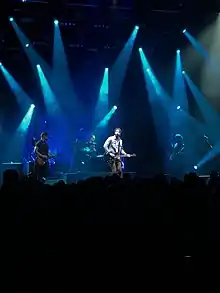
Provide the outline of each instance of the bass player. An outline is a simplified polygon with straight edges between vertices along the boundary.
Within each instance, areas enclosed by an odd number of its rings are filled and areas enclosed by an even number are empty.
[[[111,169],[111,172],[114,174],[118,174],[121,178],[122,176],[122,164],[121,157],[128,157],[135,156],[126,153],[123,148],[123,142],[122,144],[121,134],[122,132],[120,128],[116,128],[113,136],[108,137],[103,146],[104,147],[106,158],[107,156],[107,161]]]

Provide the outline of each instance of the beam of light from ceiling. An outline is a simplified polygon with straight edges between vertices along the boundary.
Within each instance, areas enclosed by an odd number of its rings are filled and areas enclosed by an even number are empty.
[[[182,67],[181,54],[180,50],[177,50],[176,53],[176,57],[175,74],[174,79],[173,96],[173,100],[174,104],[179,106],[180,108],[185,110],[188,111],[188,102],[184,80],[182,73]]]
[[[67,160],[67,147],[68,143],[67,142],[69,138],[69,131],[70,131],[68,122],[66,116],[60,106],[60,104],[55,95],[40,65],[38,63],[37,68],[37,69],[41,86],[48,117],[47,122],[48,120],[48,131],[50,132],[50,136],[52,140],[50,144],[54,149],[56,145],[56,149],[64,154],[66,154],[63,158],[66,162]],[[62,139],[59,138],[62,133]]]
[[[212,27],[212,38],[208,37],[209,41],[209,45],[208,52],[209,57],[205,62],[202,69],[201,78],[201,87],[202,91],[208,98],[212,100],[212,103],[216,105],[219,111],[220,109],[219,96],[220,88],[220,84],[219,79],[220,71],[219,67],[220,61],[220,54],[219,50],[220,46],[220,16],[219,14],[215,22]]]
[[[34,104],[31,104],[26,114],[22,120],[18,128],[17,127],[17,132],[22,133],[20,134],[26,133],[30,125],[32,118],[34,112],[35,106]]]
[[[208,58],[208,54],[207,50],[203,47],[201,43],[194,38],[189,32],[190,31],[186,30],[185,29],[184,34],[190,42],[191,44],[197,52],[198,51],[204,58]]]
[[[50,71],[51,73],[51,69],[49,66],[44,60],[37,52],[31,44],[31,42],[26,36],[23,32],[21,28],[17,25],[16,21],[13,18],[13,21],[10,21],[11,24],[26,54],[35,73],[37,74],[36,69],[36,64],[40,64],[46,73],[49,75]]]
[[[170,106],[172,101],[171,99],[160,83],[153,71],[150,65],[142,48],[139,48],[139,52],[142,64],[142,68],[145,70],[144,75],[145,76],[146,76],[145,73],[147,73],[155,90],[157,97],[162,100],[163,103],[168,107]]]
[[[116,113],[117,107],[118,106],[113,106],[112,108],[104,117],[97,125],[94,132],[96,135],[97,131],[99,133],[100,130],[104,130],[104,129],[108,124],[113,115]]]
[[[213,160],[218,156],[219,156],[220,152],[220,140],[218,143],[214,144],[213,148],[205,154],[206,155],[202,157],[196,165],[198,170],[202,168],[209,162]],[[212,169],[213,170],[208,170],[210,171],[214,170]]]
[[[31,99],[25,92],[19,84],[14,78],[8,71],[4,66],[2,63],[0,66],[1,72],[2,70],[3,75],[8,83],[11,90],[16,98],[16,99],[18,103],[21,108],[22,109],[26,111],[26,110],[29,106],[31,103]]]
[[[93,125],[95,125],[108,113],[109,107],[109,100],[108,96],[109,92],[109,72],[108,68],[105,68],[101,86],[100,88],[98,100],[96,104],[95,110],[94,114]]]
[[[191,34],[188,30],[184,30],[184,35],[189,41],[188,47],[184,51],[182,55],[182,59],[184,64],[184,68],[191,76],[196,75],[204,68],[209,68],[209,77],[211,71],[219,73],[219,69],[215,58],[210,52],[212,46],[215,41],[215,36],[218,25],[218,16],[217,19],[204,27],[200,33],[196,37]],[[203,90],[202,90],[205,94],[207,93]]]
[[[220,118],[218,114],[214,109],[209,103],[207,99],[201,92],[199,89],[194,83],[187,73],[185,72],[183,75],[186,81],[188,86],[192,93],[196,101],[200,108],[205,120],[209,127],[210,128],[212,128],[215,133],[215,135],[219,136],[219,132],[216,128],[216,127],[219,128],[220,124]]]
[[[27,154],[24,154],[24,149],[26,142],[27,135],[32,119],[35,107],[36,106],[32,104],[28,106],[30,107],[29,108],[19,125],[16,130],[14,134],[11,138],[8,143],[8,147],[4,155],[5,159],[15,162],[23,162],[23,156]]]
[[[139,26],[135,26],[129,38],[121,52],[115,62],[111,70],[110,81],[109,79],[110,85],[110,92],[111,100],[113,104],[117,104],[121,93],[122,87],[126,74],[128,66],[137,36],[139,30]]]
[[[54,20],[54,33],[53,56],[53,62],[52,81],[51,83],[55,92],[57,97],[63,97],[60,101],[65,109],[65,112],[71,109],[78,107],[76,94],[73,85],[70,75],[67,56],[66,54],[58,20]]]
[[[169,162],[169,154],[171,151],[171,143],[172,139],[175,134],[181,134],[186,141],[188,142],[186,146],[186,150],[183,155],[181,162],[183,173],[189,170],[192,164],[194,164],[196,151],[196,138],[195,131],[201,135],[201,131],[200,124],[187,113],[180,105],[175,104],[172,100],[164,90],[155,76],[145,55],[142,49],[139,49],[145,79],[146,87],[147,89],[156,131],[160,148],[164,153],[164,160],[165,170],[171,172],[174,166],[175,168],[178,167],[178,162]]]
[[[53,115],[60,114],[61,112],[61,110],[58,102],[56,98],[44,73],[43,70],[39,64],[35,67],[37,67],[38,74],[42,90],[44,98],[45,105],[47,110],[48,114]]]
[[[168,151],[169,147],[170,125],[169,117],[168,112],[169,114],[169,108],[171,104],[171,100],[163,99],[163,92],[161,86],[155,76],[152,70],[145,54],[142,48],[139,49],[140,56],[144,77],[147,93],[148,91],[148,97],[150,104],[155,129],[159,148],[162,155],[162,159],[166,172],[167,164],[166,155]],[[158,174],[162,170],[157,170]]]

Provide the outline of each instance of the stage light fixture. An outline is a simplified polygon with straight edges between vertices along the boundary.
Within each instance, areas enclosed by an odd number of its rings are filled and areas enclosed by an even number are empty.
[[[135,26],[135,29],[138,30],[139,28],[139,26]]]
[[[177,52],[178,55],[180,52],[179,48],[176,52]]]
[[[182,71],[183,76],[185,73],[185,71]]]
[[[179,106],[177,106],[177,110],[180,110],[181,107]]]
[[[56,20],[54,20],[54,24],[57,25],[59,24],[59,22],[56,18]]]
[[[199,169],[198,168],[195,164],[194,169],[195,170]]]
[[[142,50],[142,48],[139,48],[140,53]]]
[[[12,18],[11,16],[9,19],[10,22],[13,22],[14,20],[13,16]]]
[[[186,29],[185,29],[181,32],[185,33],[186,31]]]
[[[33,104],[31,104],[31,108],[35,108],[35,105]]]
[[[112,107],[116,110],[117,108],[117,106]]]

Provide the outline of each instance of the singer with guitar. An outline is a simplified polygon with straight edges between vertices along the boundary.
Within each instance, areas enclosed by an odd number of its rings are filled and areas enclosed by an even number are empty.
[[[35,175],[36,179],[42,182],[44,182],[46,179],[48,172],[48,159],[49,159],[53,157],[50,153],[49,155],[49,147],[47,142],[48,138],[48,133],[46,132],[42,132],[41,135],[41,139],[37,142],[35,146],[34,151],[36,155],[35,170]]]
[[[111,172],[114,174],[118,174],[121,178],[122,176],[122,164],[121,157],[130,157],[135,156],[135,154],[131,155],[126,153],[123,148],[123,145],[121,137],[121,132],[122,132],[120,128],[116,128],[113,136],[110,136],[105,142],[103,146],[104,147],[106,159],[111,169]]]

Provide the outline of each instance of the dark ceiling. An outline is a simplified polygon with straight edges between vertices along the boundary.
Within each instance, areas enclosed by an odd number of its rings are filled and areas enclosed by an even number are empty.
[[[157,43],[166,37],[165,43],[175,40],[178,46],[178,36],[184,27],[195,29],[194,34],[215,16],[219,6],[218,0],[200,1],[202,0],[165,0],[71,0],[27,0],[23,3],[22,0],[4,0],[5,5],[1,6],[0,15],[0,59],[12,59],[15,53],[22,50],[19,41],[8,20],[9,16],[13,16],[18,24],[22,29],[40,53],[49,55],[53,44],[53,19],[59,19],[62,30],[62,34],[66,47],[72,50],[85,50],[91,52],[100,52],[100,50],[120,50],[132,29],[136,24],[140,25],[142,32],[139,37],[141,45],[146,40]]]

